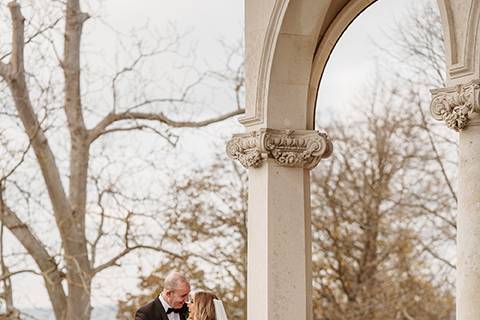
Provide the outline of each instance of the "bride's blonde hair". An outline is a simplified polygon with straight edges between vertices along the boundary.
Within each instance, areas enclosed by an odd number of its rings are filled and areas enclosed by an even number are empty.
[[[193,303],[195,307],[195,316],[194,320],[215,320],[216,315],[215,314],[215,309],[213,300],[218,299],[216,295],[210,292],[204,291],[196,291],[193,295]]]

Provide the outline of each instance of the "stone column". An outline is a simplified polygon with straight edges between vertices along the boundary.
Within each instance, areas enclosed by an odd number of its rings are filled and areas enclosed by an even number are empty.
[[[332,150],[332,145],[326,134],[311,130],[284,130],[261,129],[247,133],[234,135],[227,145],[227,153],[230,157],[239,161],[249,170],[248,239],[248,320],[286,320],[297,319],[312,320],[311,287],[311,244],[310,189],[309,170],[316,166],[322,158],[329,156]]]
[[[462,85],[442,89],[432,90],[433,97],[431,107],[432,114],[436,119],[445,121],[448,127],[459,132],[459,164],[457,234],[456,304],[457,320],[480,320],[480,314],[480,125],[479,104],[480,80],[474,80]]]

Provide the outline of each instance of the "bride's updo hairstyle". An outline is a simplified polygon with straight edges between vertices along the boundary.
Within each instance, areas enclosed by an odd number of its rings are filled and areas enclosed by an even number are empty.
[[[218,299],[216,295],[210,292],[204,291],[196,291],[193,295],[193,302],[195,313],[194,320],[215,320],[216,318],[215,309],[213,300]]]

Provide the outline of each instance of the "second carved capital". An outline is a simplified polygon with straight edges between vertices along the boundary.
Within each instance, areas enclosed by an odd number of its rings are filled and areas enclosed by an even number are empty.
[[[432,96],[432,100],[430,108],[433,116],[436,120],[443,120],[449,128],[460,131],[467,126],[474,112],[479,112],[480,80],[475,80],[462,85],[446,88],[431,90]]]

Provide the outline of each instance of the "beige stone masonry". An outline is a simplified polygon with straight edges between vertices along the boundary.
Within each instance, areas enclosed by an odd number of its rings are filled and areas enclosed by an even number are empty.
[[[451,87],[431,90],[432,96],[432,100],[430,108],[433,116],[436,120],[444,121],[448,127],[458,132],[465,128],[471,121],[473,113],[479,113],[480,80],[476,79],[462,85],[461,84]]]
[[[252,167],[256,168],[261,166],[267,158],[271,158],[278,164],[282,166],[312,169],[319,163],[321,159],[330,156],[333,150],[333,146],[327,134],[316,130],[289,130],[261,129],[250,133],[236,134],[227,144],[227,153],[229,157],[240,162],[244,167],[248,168]]]

